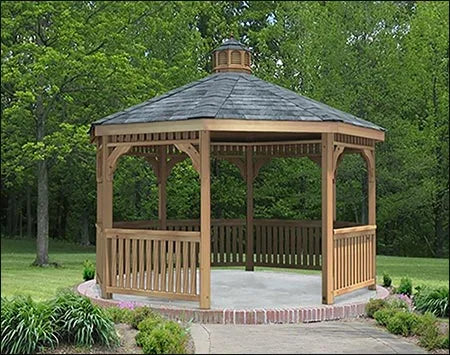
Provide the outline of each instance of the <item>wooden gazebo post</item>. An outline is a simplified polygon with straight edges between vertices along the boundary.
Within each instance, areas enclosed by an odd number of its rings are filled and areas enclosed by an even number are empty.
[[[246,175],[247,197],[246,222],[246,262],[245,267],[246,271],[254,271],[253,243],[253,180],[254,176],[253,167],[253,153],[252,155],[253,145],[248,145],[245,150],[246,152]]]
[[[367,165],[368,183],[368,225],[376,225],[376,188],[375,155],[375,150],[363,149],[361,155],[365,160]],[[373,275],[374,283],[368,287],[370,290],[376,290],[376,243],[374,243],[373,258]]]
[[[205,309],[210,309],[210,300],[211,278],[210,274],[211,270],[211,235],[211,224],[210,217],[211,213],[210,192],[210,131],[200,131],[200,142],[199,146],[200,154],[200,174],[201,190],[200,213],[200,298],[200,308]]]
[[[322,232],[322,303],[327,304],[332,304],[334,299],[333,294],[333,253],[333,206],[334,200],[333,195],[334,187],[333,189],[334,170],[333,153],[334,149],[333,138],[333,133],[322,133],[321,137],[322,145],[322,158],[321,162],[322,174]]]
[[[167,167],[167,145],[163,145],[159,147],[158,164],[158,184],[158,193],[159,197],[158,204],[158,209],[159,229],[165,230],[167,226],[167,174],[168,176]]]

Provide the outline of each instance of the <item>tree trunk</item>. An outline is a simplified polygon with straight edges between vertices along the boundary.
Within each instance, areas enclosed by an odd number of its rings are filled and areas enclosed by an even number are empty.
[[[7,235],[12,235],[13,213],[13,195],[11,192],[8,197],[7,217],[7,221],[6,232]]]
[[[90,245],[89,234],[89,221],[88,216],[87,209],[85,208],[82,213],[81,218],[81,222],[80,241],[81,245],[87,246]]]
[[[47,265],[49,261],[48,258],[49,220],[48,207],[48,173],[47,160],[39,160],[37,166],[37,184],[38,188],[37,207],[37,249],[36,247],[37,254],[34,264],[40,266]],[[37,142],[42,141],[45,135],[45,119],[42,96],[38,96],[36,109],[37,127]]]
[[[37,255],[34,264],[40,266],[48,264],[48,232],[49,226],[48,203],[48,179],[47,162],[44,160],[38,162],[38,191],[37,214]]]
[[[27,186],[26,197],[26,210],[27,230],[27,235],[30,239],[32,236],[32,226],[33,222],[32,217],[31,198],[31,190],[30,186]]]

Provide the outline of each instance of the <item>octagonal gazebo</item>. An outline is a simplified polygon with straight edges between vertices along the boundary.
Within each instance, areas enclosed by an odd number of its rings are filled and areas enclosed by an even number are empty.
[[[97,146],[97,267],[96,278],[103,298],[110,298],[113,293],[140,295],[198,301],[203,309],[210,308],[211,266],[244,266],[248,272],[258,266],[322,270],[322,303],[332,304],[336,296],[364,287],[376,288],[376,242],[375,143],[384,140],[384,128],[257,78],[251,74],[251,52],[231,37],[213,52],[213,74],[207,77],[95,122],[91,128],[91,135]],[[276,157],[308,157],[320,166],[322,171],[322,221],[274,220],[253,219],[253,181],[264,164]],[[159,219],[154,221],[113,222],[113,176],[118,159],[123,155],[139,156],[149,161],[156,175],[159,189]],[[368,226],[336,221],[335,180],[337,167],[344,154],[359,154],[366,160],[368,175]],[[237,166],[247,185],[247,214],[245,220],[211,220],[210,195],[210,156],[229,161]],[[166,214],[166,179],[173,166],[188,157],[201,178],[200,220],[168,220]]]

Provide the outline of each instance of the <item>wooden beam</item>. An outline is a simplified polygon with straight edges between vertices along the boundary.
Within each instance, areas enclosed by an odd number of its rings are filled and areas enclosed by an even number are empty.
[[[178,143],[174,144],[178,150],[187,154],[190,158],[192,162],[194,168],[199,174],[200,172],[200,155],[199,153],[191,143]]]
[[[253,235],[253,229],[254,231],[253,222],[253,181],[254,177],[253,168],[253,146],[246,146],[246,173],[247,195],[246,225],[246,267],[245,265],[246,271],[254,271]]]
[[[159,199],[158,200],[158,217],[160,222],[159,227],[162,231],[166,229],[167,213],[167,187],[166,189],[167,183],[167,146],[159,146],[158,167],[159,174],[158,195]]]
[[[108,147],[113,147],[126,146],[130,144],[137,147],[140,146],[158,146],[162,145],[179,144],[177,143],[185,144],[183,143],[190,144],[198,144],[198,139],[179,139],[177,140],[170,140],[150,141],[146,141],[126,142],[122,142],[110,143],[109,142]]]
[[[205,309],[210,309],[211,279],[211,259],[211,254],[210,250],[211,246],[211,214],[210,191],[210,132],[206,131],[200,131],[200,144],[199,148],[200,152],[200,172],[201,190],[200,213],[200,231],[201,235],[200,244],[200,254],[199,258],[200,264],[200,308]]]
[[[332,304],[334,300],[333,297],[333,202],[332,197],[334,169],[333,162],[333,153],[334,149],[333,140],[333,134],[329,133],[322,133],[322,161],[321,165],[322,169],[322,303],[327,304]]]
[[[301,133],[339,133],[353,135],[373,139],[379,141],[384,141],[385,137],[384,131],[368,128],[356,126],[347,123],[337,122],[317,122],[295,121],[268,121],[264,120],[208,119],[199,118],[181,121],[144,123],[101,125],[95,127],[95,136],[99,136],[119,134],[134,134],[151,133],[172,132],[195,131],[207,130],[214,131],[221,131],[262,132],[278,132]]]

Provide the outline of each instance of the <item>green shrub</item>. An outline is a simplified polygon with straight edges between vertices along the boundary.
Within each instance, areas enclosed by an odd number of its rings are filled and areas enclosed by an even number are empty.
[[[379,299],[371,299],[366,305],[365,310],[366,312],[368,317],[373,318],[374,313],[379,310],[386,307],[387,306],[387,302],[385,300]]]
[[[122,308],[114,306],[115,307],[109,307],[104,310],[108,317],[115,323],[130,323],[133,316],[133,310],[128,308]]]
[[[167,321],[162,323],[161,323],[149,332],[143,332],[143,335],[141,339],[143,354],[182,354],[186,353],[186,349],[187,335],[185,330],[178,324],[172,321]]]
[[[432,313],[428,312],[423,315],[419,316],[419,321],[412,330],[413,334],[416,335],[420,336],[424,334],[427,329],[432,327],[436,327],[437,323],[437,319]]]
[[[422,313],[430,312],[439,317],[449,317],[449,287],[440,287],[436,288],[426,287],[417,287],[416,289],[417,291],[413,299],[416,310]]]
[[[386,273],[383,273],[383,286],[386,287],[390,287],[392,284],[392,280],[390,276]]]
[[[142,347],[143,345],[143,339],[147,336],[145,335],[149,333],[152,331],[162,323],[164,322],[164,318],[163,320],[160,316],[151,316],[141,321],[138,325],[138,329],[139,331],[135,338],[137,345]]]
[[[54,315],[56,321],[55,328],[58,333],[60,338],[80,346],[90,346],[96,343],[111,346],[118,344],[118,339],[113,323],[103,309],[95,305],[86,297],[77,295],[70,291],[61,291],[51,303]]]
[[[401,299],[395,298],[390,298],[387,302],[387,307],[392,309],[397,310],[407,311],[410,309],[408,303],[405,301]]]
[[[390,308],[382,308],[374,313],[373,317],[379,325],[387,326],[386,325],[389,319],[395,315],[398,311],[394,309]]]
[[[410,296],[412,295],[412,282],[410,278],[406,277],[405,277],[401,279],[399,287],[396,289],[396,293],[403,294]]]
[[[419,344],[429,350],[432,350],[442,348],[448,348],[448,335],[447,337],[441,334],[438,327],[435,324],[434,326],[425,328],[422,334],[419,339]]]
[[[87,260],[85,260],[85,261],[83,264],[83,279],[86,281],[94,279],[95,275],[95,266],[91,261]]]
[[[143,307],[138,307],[134,309],[133,314],[131,318],[130,324],[133,328],[138,329],[138,327],[139,323],[143,321],[145,319],[151,317],[155,317],[159,316],[152,310],[149,307],[145,306],[141,306]]]
[[[388,331],[394,334],[400,334],[404,336],[408,336],[411,335],[419,322],[419,318],[416,314],[408,312],[401,311],[397,311],[397,312],[387,319],[386,326]]]
[[[437,318],[432,312],[428,312],[423,315],[419,316],[419,321],[413,329],[413,334],[418,335],[419,337],[419,344],[430,350],[441,348],[448,348],[448,336],[443,336],[439,328]]]
[[[1,354],[25,354],[34,353],[44,347],[52,347],[58,343],[58,340],[53,329],[55,321],[51,308],[46,303],[36,303],[29,297],[20,297],[10,300],[1,298]]]

